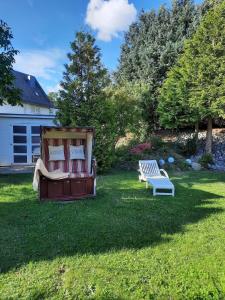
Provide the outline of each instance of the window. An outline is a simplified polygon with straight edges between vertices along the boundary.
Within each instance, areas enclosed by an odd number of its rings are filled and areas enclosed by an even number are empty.
[[[35,162],[40,155],[40,126],[31,126],[31,134],[32,150],[32,161]]]
[[[40,107],[32,106],[31,109],[32,113],[35,113],[40,114],[41,110],[40,111]]]
[[[21,146],[14,146],[14,153],[27,153],[27,146],[23,146],[19,145]]]
[[[12,144],[13,152],[13,162],[15,163],[22,164],[34,162],[37,160],[40,155],[40,126],[32,126],[28,124],[29,125],[13,125],[13,146]]]
[[[25,126],[15,125],[17,126],[13,126],[13,153],[14,163],[27,163],[27,127]]]
[[[13,126],[13,133],[18,134],[26,134],[26,126]]]
[[[13,140],[14,144],[27,143],[27,138],[24,134],[24,136],[14,135]]]
[[[40,142],[40,136],[32,136],[32,144],[39,144]]]
[[[40,126],[32,126],[31,129],[32,134],[40,134]]]
[[[40,157],[40,147],[36,146],[32,146],[32,154],[35,155],[39,155]]]
[[[14,155],[14,163],[27,163],[27,156],[25,155]]]

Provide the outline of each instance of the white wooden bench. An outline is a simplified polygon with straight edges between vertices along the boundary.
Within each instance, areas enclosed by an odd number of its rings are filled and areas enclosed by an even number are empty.
[[[159,169],[158,165],[156,160],[142,160],[140,161],[139,162],[139,170],[140,174],[139,177],[139,181],[144,181],[146,182],[146,186],[147,188],[149,184],[153,186],[153,195],[170,195],[174,196],[175,192],[175,188],[172,182],[171,182],[167,173],[164,169]]]

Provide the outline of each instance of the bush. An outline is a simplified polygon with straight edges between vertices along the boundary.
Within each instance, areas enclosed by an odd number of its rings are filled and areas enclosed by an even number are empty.
[[[197,149],[196,137],[194,137],[189,139],[188,139],[186,143],[186,154],[189,155],[194,155],[196,153]]]
[[[182,160],[178,160],[180,161],[177,161],[177,166],[181,171],[185,171],[190,169],[190,165],[188,165],[186,161]]]
[[[199,162],[204,168],[208,168],[209,163],[210,164],[213,164],[214,162],[213,163],[213,158],[211,154],[207,153],[205,155],[204,153],[200,159],[199,158]]]
[[[109,128],[102,128],[100,129],[95,126],[96,132],[96,138],[94,150],[94,156],[96,157],[97,165],[97,172],[100,173],[104,172],[110,169],[112,164],[115,159],[114,138],[113,134],[111,136],[110,125]]]
[[[155,135],[150,137],[150,142],[152,146],[152,149],[156,150],[161,149],[164,145],[164,141],[160,138],[162,137],[156,136]]]
[[[177,142],[176,145],[177,151],[184,155],[189,156],[189,155],[193,155],[197,152],[197,148],[196,137],[194,136],[192,137],[187,139],[183,142]]]
[[[129,170],[134,169],[132,170],[137,170],[138,166],[138,161],[140,160],[151,159],[152,155],[151,144],[147,142],[145,143],[139,143],[137,139],[131,139],[128,144],[122,145],[116,148],[115,154],[115,158],[113,166],[117,168]]]
[[[118,141],[121,137],[125,137],[128,132],[134,134],[135,136],[139,136],[139,131],[142,136],[144,129],[142,125],[139,104],[139,90],[136,86],[132,86],[128,83],[123,86],[112,85],[105,89],[100,100],[95,105],[98,109],[91,122],[94,123],[96,130],[96,142],[95,153],[98,165],[98,172],[103,172],[109,170],[114,163],[114,166],[117,161],[121,162],[127,160],[129,161],[133,159],[131,154],[124,148],[119,150],[116,147]],[[90,115],[93,115],[93,107],[91,107]],[[130,143],[127,147],[131,148]],[[136,146],[139,142],[135,142]],[[146,146],[143,150],[147,150]]]
[[[150,152],[148,151],[152,149],[150,148],[152,148],[150,143],[141,143],[143,144],[139,144],[134,147],[130,150],[130,153],[133,154],[137,155],[141,154],[145,152],[145,153]]]

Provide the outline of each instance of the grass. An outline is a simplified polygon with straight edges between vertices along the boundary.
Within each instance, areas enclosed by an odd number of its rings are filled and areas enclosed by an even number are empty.
[[[193,172],[181,174],[174,174],[172,178],[176,187],[176,197],[152,197],[150,191],[145,189],[144,183],[138,183],[136,172],[117,172],[98,178],[98,195],[96,199],[73,202],[68,204],[54,203],[40,204],[31,187],[31,175],[22,175],[0,176],[0,299],[144,299],[225,299],[225,174],[208,172]]]

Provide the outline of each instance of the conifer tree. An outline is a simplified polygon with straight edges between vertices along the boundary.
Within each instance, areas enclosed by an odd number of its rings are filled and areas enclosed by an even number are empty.
[[[145,118],[151,130],[152,124],[158,124],[158,118],[156,110],[158,103],[158,88],[162,85],[167,73],[170,69],[177,61],[177,59],[183,48],[184,40],[192,35],[195,30],[200,18],[200,9],[194,4],[192,0],[174,0],[171,9],[162,6],[158,12],[154,11],[146,12],[141,13],[137,22],[131,25],[129,31],[125,36],[125,40],[122,46],[121,51],[119,66],[116,76],[118,82],[129,81],[143,81],[149,85],[149,91],[143,99],[142,105]]]
[[[212,123],[215,118],[225,118],[225,26],[225,1],[220,4],[216,4],[203,18],[196,32],[191,39],[186,42],[183,55],[180,58],[177,65],[170,72],[167,79],[164,83],[161,89],[161,94],[158,112],[160,116],[160,120],[162,125],[169,128],[183,126],[188,123],[192,123],[198,121],[207,121],[206,153],[211,153],[212,149]]]
[[[91,34],[84,32],[77,32],[75,39],[71,44],[71,51],[68,55],[69,63],[65,65],[65,70],[61,84],[62,89],[60,92],[60,97],[57,104],[58,108],[59,108],[58,117],[60,121],[63,125],[69,125],[74,124],[81,126],[89,126],[91,121],[90,116],[94,117],[97,99],[103,88],[107,85],[108,81],[107,70],[102,66],[100,50],[95,44],[95,39]]]
[[[110,119],[110,107],[104,96],[104,89],[109,82],[107,71],[103,66],[101,62],[101,55],[100,50],[95,44],[95,38],[90,34],[82,31],[76,33],[75,39],[71,44],[71,51],[68,55],[69,63],[65,65],[65,70],[61,84],[61,90],[60,90],[56,105],[58,110],[57,113],[57,120],[64,126],[93,126],[96,131],[96,141],[95,154],[97,158],[99,170],[104,170],[111,164],[110,155],[113,145],[113,140],[109,139],[109,133],[111,124]],[[102,147],[105,140],[104,151],[103,155]]]

